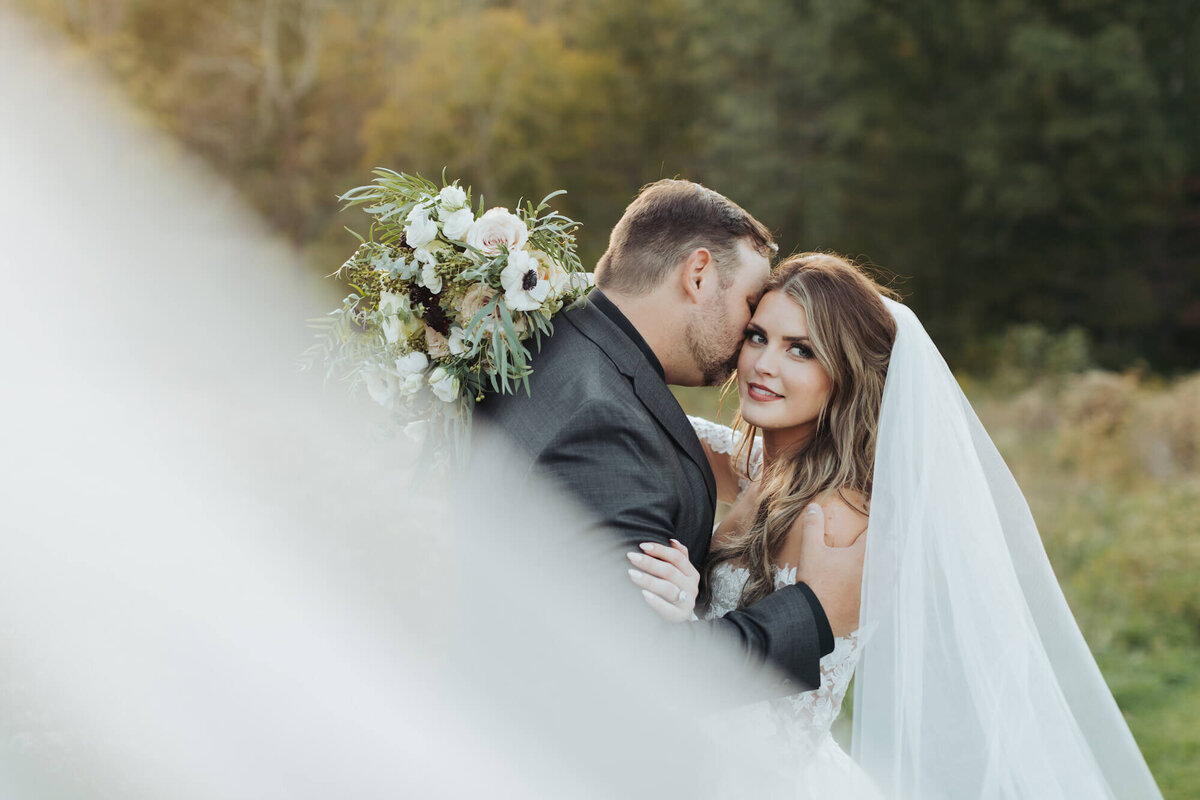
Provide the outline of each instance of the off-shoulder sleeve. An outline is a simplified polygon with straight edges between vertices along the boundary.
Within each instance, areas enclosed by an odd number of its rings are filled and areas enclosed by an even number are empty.
[[[751,447],[748,472],[745,460],[733,457],[740,449],[744,440],[744,434],[728,427],[701,417],[688,415],[688,419],[698,437],[713,453],[728,454],[739,488],[739,493],[744,492],[751,482],[759,477],[762,467],[762,447],[761,438],[756,437]]]

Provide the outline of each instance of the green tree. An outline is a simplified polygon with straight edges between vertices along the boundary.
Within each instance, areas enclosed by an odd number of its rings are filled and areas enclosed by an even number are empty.
[[[392,165],[437,176],[444,167],[482,192],[491,204],[511,204],[521,196],[536,199],[558,188],[569,188],[570,194],[556,205],[588,222],[607,213],[612,193],[629,191],[608,172],[612,161],[629,152],[618,66],[611,57],[569,45],[555,25],[533,23],[514,10],[489,10],[458,15],[409,32],[404,55],[389,65],[387,98],[367,116],[364,127],[365,166]]]

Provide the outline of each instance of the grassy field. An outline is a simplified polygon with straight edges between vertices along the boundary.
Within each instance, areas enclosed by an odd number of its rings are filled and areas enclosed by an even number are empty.
[[[985,381],[960,380],[1025,492],[1064,592],[1166,798],[1195,798],[1200,786],[1200,591],[1200,375],[1169,381],[1137,375],[1084,371],[1037,375],[994,374]],[[710,389],[684,389],[677,393],[688,412],[714,416],[718,409],[718,392]],[[735,404],[727,400],[720,416],[728,420]]]

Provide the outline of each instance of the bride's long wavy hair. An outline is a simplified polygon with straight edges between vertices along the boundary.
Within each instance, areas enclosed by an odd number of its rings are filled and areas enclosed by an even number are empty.
[[[872,486],[875,444],[884,385],[897,323],[880,298],[890,294],[854,264],[838,256],[824,253],[801,253],[780,263],[763,292],[780,291],[804,308],[814,355],[829,376],[829,397],[820,412],[813,437],[803,448],[778,459],[762,477],[760,499],[752,524],[709,552],[706,568],[706,592],[714,566],[730,559],[750,572],[739,602],[744,607],[774,591],[772,568],[798,515],[817,497],[835,490],[850,505],[862,507],[847,494],[851,492],[869,502]],[[748,471],[751,444],[758,428],[748,425],[742,448],[735,457],[746,461]],[[747,425],[739,413],[736,427]]]

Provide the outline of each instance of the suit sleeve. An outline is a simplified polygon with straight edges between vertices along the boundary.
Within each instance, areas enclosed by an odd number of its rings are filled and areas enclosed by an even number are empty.
[[[654,478],[668,474],[670,455],[661,451],[661,446],[633,427],[621,423],[620,411],[598,404],[587,404],[565,421],[558,436],[536,456],[538,470],[564,486],[592,513],[598,525],[614,536],[613,548],[621,553],[636,549],[639,543],[651,541],[666,545],[676,534],[674,522],[678,517],[679,493],[663,491],[665,481]]]
[[[640,542],[653,541],[664,544],[677,535],[675,524],[682,499],[679,490],[661,477],[670,474],[672,453],[664,453],[660,443],[622,421],[618,411],[590,403],[568,418],[556,438],[536,456],[537,469],[572,491],[607,533],[607,559],[623,572],[629,566],[623,553],[635,550]],[[819,685],[819,658],[833,649],[833,637],[821,606],[809,588],[801,584],[778,590],[752,606],[731,612],[719,619],[671,627],[692,640],[732,639],[749,664],[771,663],[795,683],[812,689]]]

